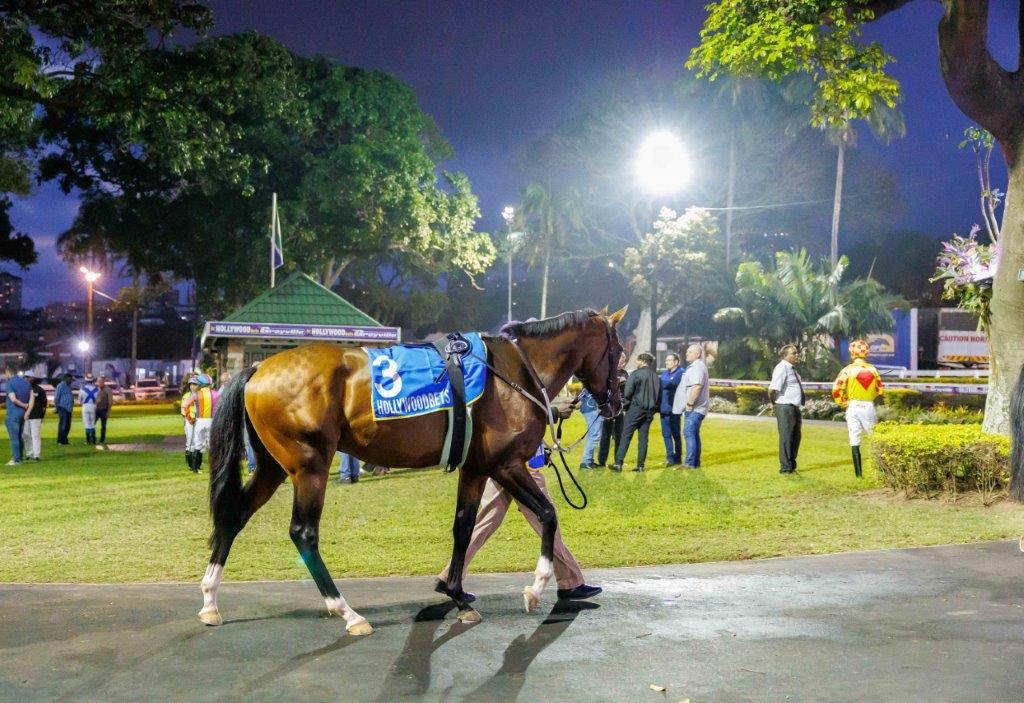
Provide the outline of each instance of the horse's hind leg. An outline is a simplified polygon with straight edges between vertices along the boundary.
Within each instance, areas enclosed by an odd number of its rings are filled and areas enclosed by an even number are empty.
[[[281,467],[258,442],[255,448],[257,459],[257,469],[243,488],[243,498],[242,527],[254,513],[268,501],[287,476]],[[209,625],[219,625],[223,622],[217,603],[217,592],[225,563],[237,532],[233,534],[223,533],[219,535],[201,584],[205,604],[198,615],[203,622]]]
[[[355,636],[372,634],[373,630],[368,621],[349,606],[331,577],[320,555],[318,545],[318,532],[323,506],[329,467],[329,463],[324,463],[319,470],[302,469],[296,476],[294,483],[295,488],[290,536],[325,600],[329,613],[340,616],[345,620],[347,633]]]
[[[535,514],[542,526],[541,539],[541,551],[534,574],[535,578],[533,584],[525,587],[523,592],[524,608],[527,613],[533,612],[539,604],[541,595],[554,574],[553,561],[555,534],[557,530],[557,515],[553,505],[527,473],[527,469],[521,465],[515,465],[499,471],[494,477],[520,505]]]

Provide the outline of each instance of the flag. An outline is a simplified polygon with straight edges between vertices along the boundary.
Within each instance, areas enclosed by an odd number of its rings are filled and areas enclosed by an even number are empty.
[[[274,270],[282,266],[284,262],[283,255],[283,247],[280,221],[276,205],[276,193],[275,195],[273,209],[271,231],[271,265]]]

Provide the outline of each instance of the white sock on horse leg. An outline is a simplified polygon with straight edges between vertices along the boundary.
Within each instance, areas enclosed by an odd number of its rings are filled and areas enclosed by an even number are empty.
[[[539,557],[536,568],[534,573],[535,579],[531,588],[535,596],[540,597],[554,573],[553,562],[543,555]]]
[[[337,598],[330,597],[324,598],[329,614],[340,616],[345,620],[347,628],[366,621],[364,617],[360,615],[349,606],[343,596],[339,595]]]

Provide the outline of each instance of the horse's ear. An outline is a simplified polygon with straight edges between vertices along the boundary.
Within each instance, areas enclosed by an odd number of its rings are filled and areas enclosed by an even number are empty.
[[[624,317],[628,310],[628,305],[615,312],[610,314],[608,318],[611,324],[614,326]]]
[[[608,316],[609,312],[607,304],[600,310],[600,314],[604,316]]]

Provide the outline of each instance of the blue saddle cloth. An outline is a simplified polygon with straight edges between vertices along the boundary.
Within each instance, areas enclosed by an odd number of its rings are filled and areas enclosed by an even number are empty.
[[[452,393],[447,373],[443,374],[444,360],[432,344],[394,346],[383,348],[363,348],[368,355],[371,372],[371,402],[374,419],[378,421],[412,417],[452,408]],[[467,333],[462,336],[471,344],[471,352],[463,357],[465,392],[467,407],[479,399],[484,392],[487,369],[482,360],[486,358],[486,350],[479,333]]]

